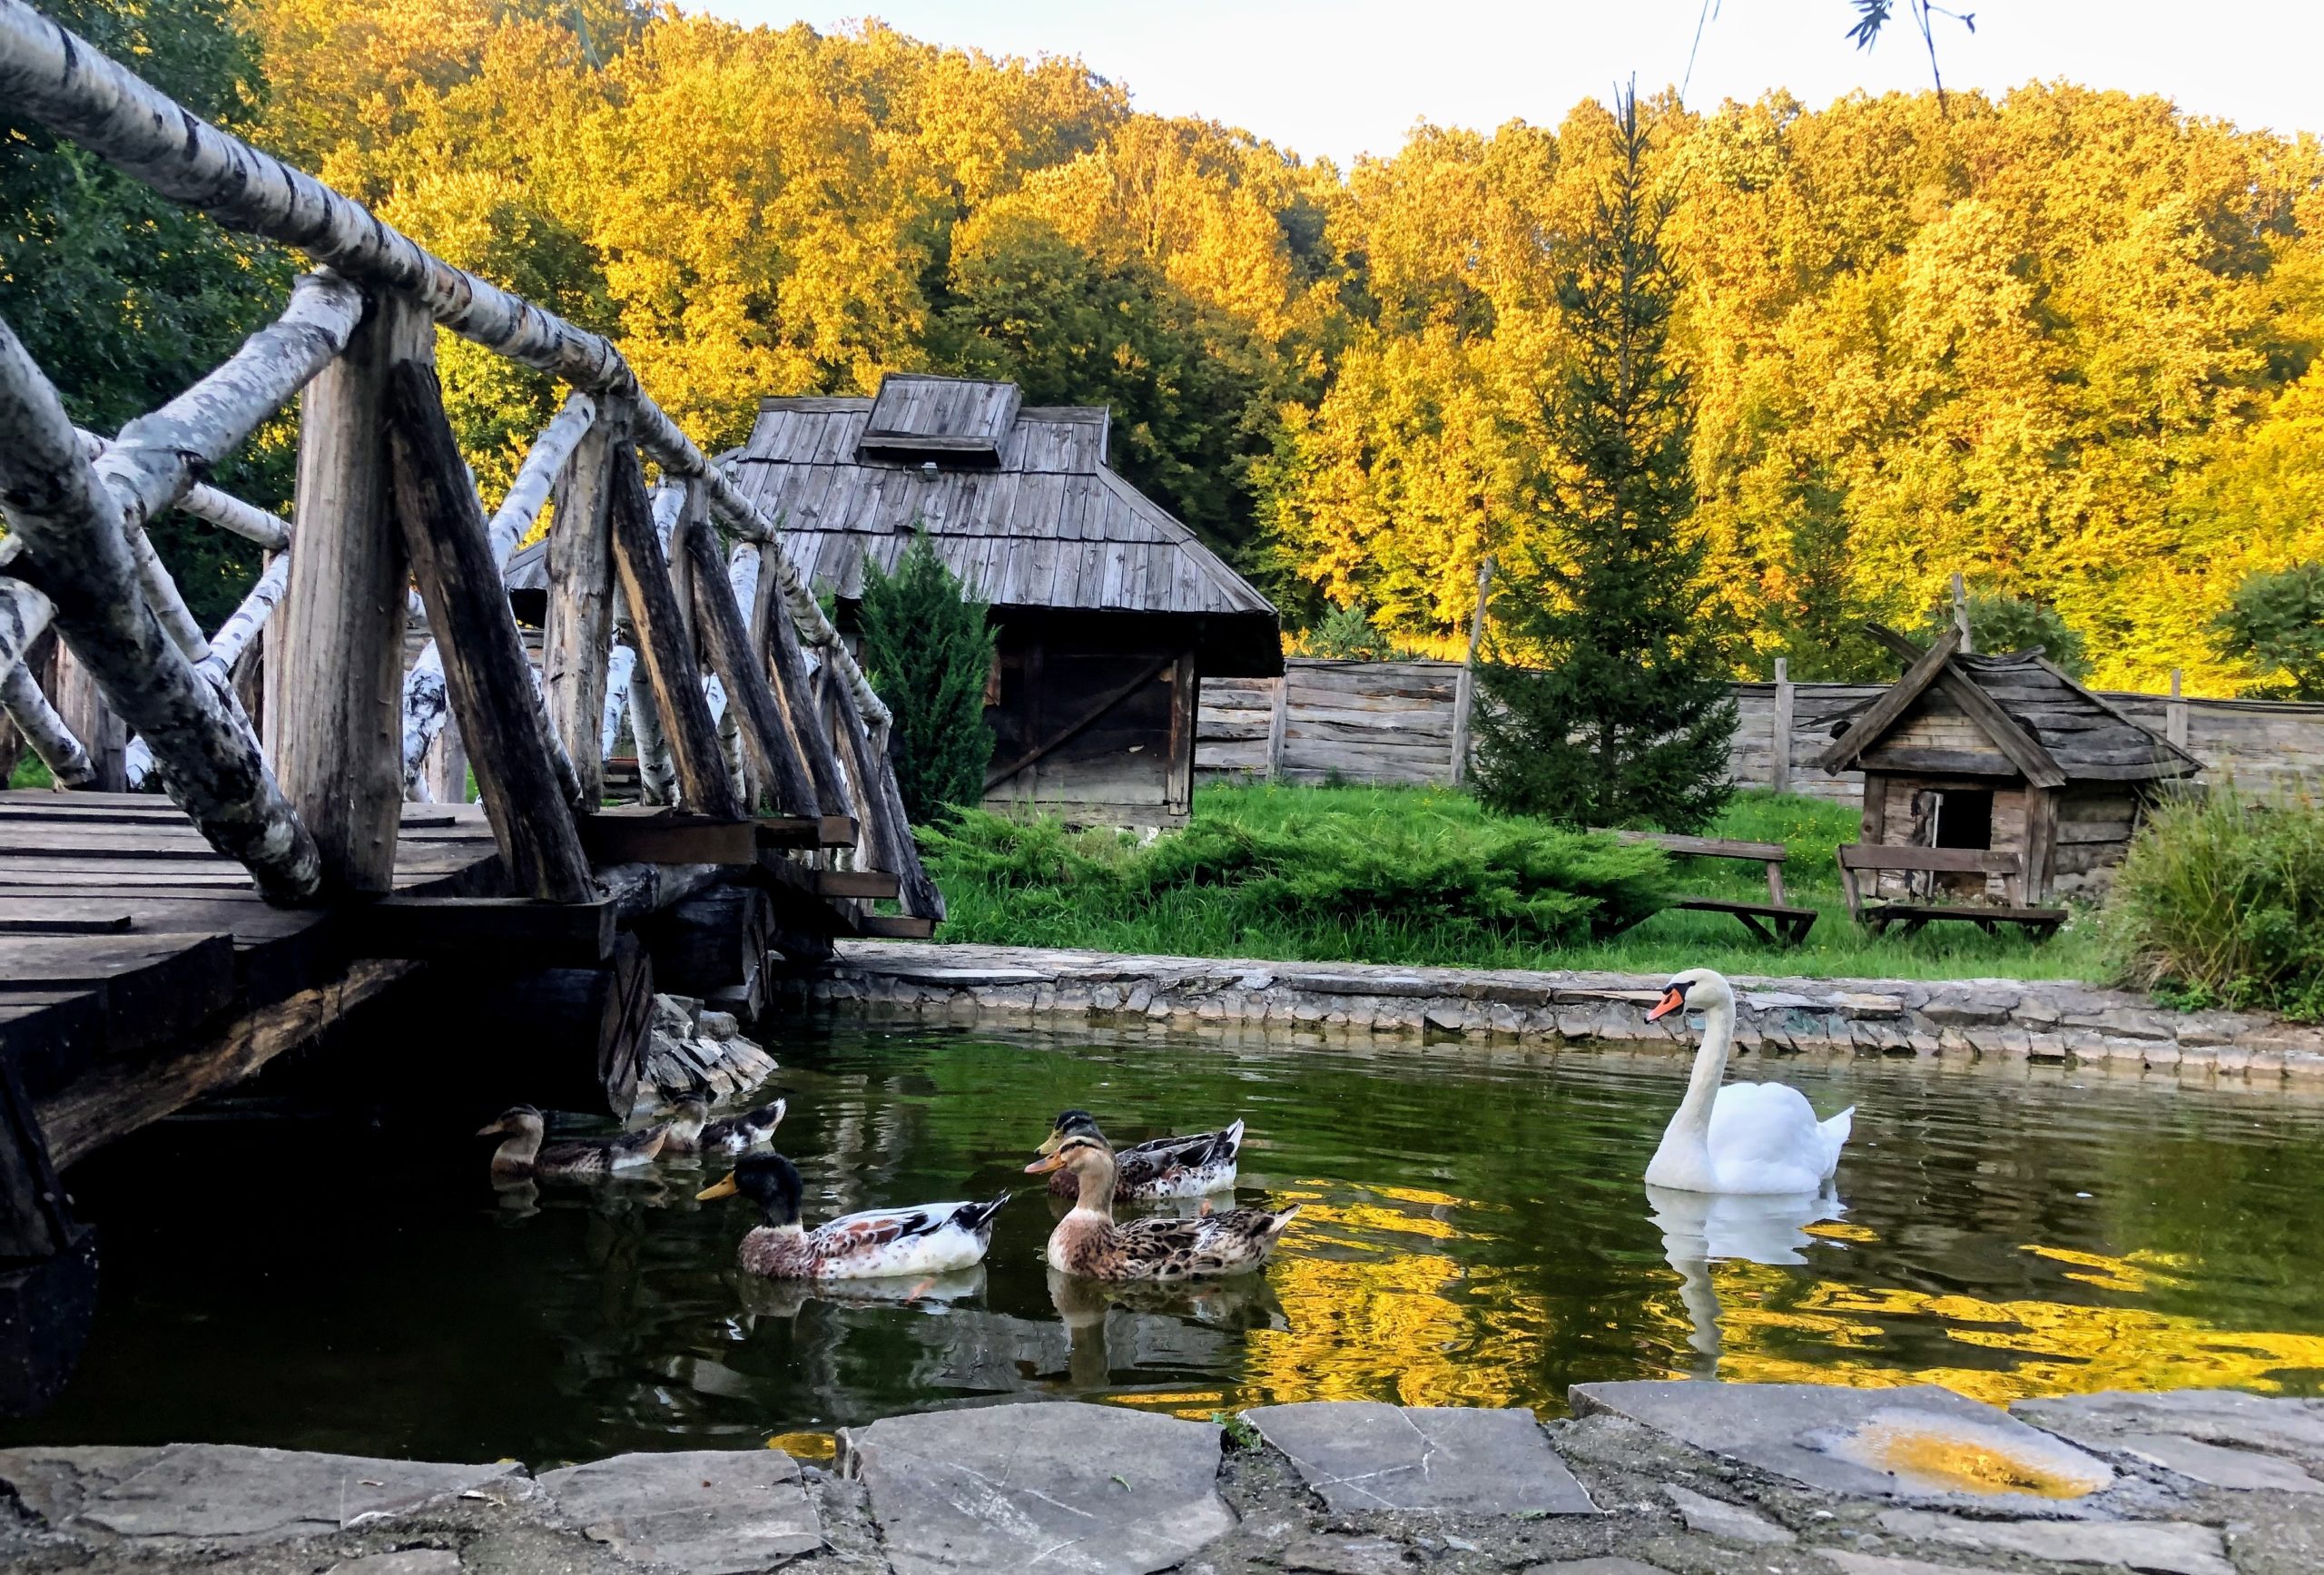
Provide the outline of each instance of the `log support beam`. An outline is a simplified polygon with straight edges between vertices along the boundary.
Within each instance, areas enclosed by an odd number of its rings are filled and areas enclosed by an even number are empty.
[[[572,761],[581,795],[592,806],[604,797],[604,757],[613,747],[606,720],[613,605],[613,571],[609,509],[613,449],[626,442],[627,407],[607,399],[573,451],[547,545],[549,590],[544,633],[542,667],[552,730]]]
[[[636,457],[625,447],[615,455],[611,538],[617,574],[663,733],[667,741],[684,803],[698,812],[725,819],[740,819],[741,808],[734,794],[688,635],[655,527],[652,508]],[[633,679],[632,716],[643,714]],[[641,768],[645,743],[640,737]]]

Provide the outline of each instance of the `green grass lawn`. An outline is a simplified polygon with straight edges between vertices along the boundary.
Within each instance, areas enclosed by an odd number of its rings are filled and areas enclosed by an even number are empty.
[[[28,750],[21,755],[6,784],[11,789],[44,789],[52,786],[53,779],[45,765]]]
[[[1515,968],[1592,969],[1655,973],[1703,965],[1730,972],[1844,977],[1951,978],[1978,976],[2102,979],[2110,971],[2090,922],[2081,918],[2040,947],[2014,933],[1990,937],[1967,923],[1934,926],[1916,936],[1874,939],[1849,922],[1832,850],[1857,835],[1856,811],[1820,800],[1754,792],[1736,795],[1708,834],[1787,845],[1787,896],[1820,915],[1806,946],[1786,951],[1754,940],[1732,916],[1665,911],[1609,940],[1525,934],[1523,925],[1475,921],[1449,908],[1405,899],[1355,911],[1280,901],[1260,911],[1216,884],[1183,883],[1158,890],[1124,888],[1107,874],[1141,858],[1130,840],[1112,833],[1065,833],[1045,827],[1046,855],[996,872],[988,860],[939,846],[929,861],[949,902],[944,940],[1182,955]],[[1465,795],[1443,790],[1216,786],[1197,791],[1194,817],[1263,835],[1325,823],[1386,851],[1430,845],[1429,838],[1488,840],[1530,822],[1491,814]],[[1718,859],[1671,859],[1666,881],[1673,893],[1765,901],[1764,867]]]

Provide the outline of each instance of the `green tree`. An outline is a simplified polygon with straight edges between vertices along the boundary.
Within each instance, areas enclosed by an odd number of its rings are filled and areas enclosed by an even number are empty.
[[[2324,701],[2324,562],[2308,562],[2278,571],[2252,573],[2242,580],[2212,626],[2218,654],[2253,671],[2259,678],[2246,692],[2269,697],[2310,702]]]
[[[1561,391],[1547,418],[1551,448],[1539,487],[1548,519],[1496,592],[1496,656],[1484,666],[1477,781],[1482,796],[1496,806],[1591,825],[1648,824],[1687,832],[1704,825],[1728,796],[1728,745],[1738,722],[1699,574],[1705,549],[1685,529],[1695,503],[1689,454],[1693,423],[1687,379],[1668,342],[1679,280],[1660,239],[1675,199],[1654,189],[1648,167],[1652,129],[1640,118],[1633,92],[1618,98],[1613,131],[1617,155],[1557,301],[1573,348]],[[1502,659],[1512,645],[1540,659],[1540,666]]]
[[[281,310],[292,270],[276,249],[241,238],[155,194],[85,152],[0,110],[0,310],[57,388],[75,422],[106,435],[192,383]],[[205,117],[236,130],[246,127],[263,89],[255,46],[239,27],[232,0],[57,0],[44,12]],[[173,513],[155,521],[151,535],[199,621],[212,625],[229,613],[256,571],[257,548]],[[287,420],[270,427],[218,477],[256,504],[278,507],[290,497],[291,468]]]
[[[995,739],[982,714],[996,637],[988,621],[989,605],[973,597],[940,558],[924,531],[918,531],[891,576],[867,558],[861,607],[862,660],[866,674],[894,716],[890,750],[907,813],[914,822],[935,819],[946,807],[973,806],[980,801]]]
[[[1975,652],[1997,656],[2041,647],[2047,660],[2078,681],[2087,678],[2090,669],[2084,639],[2054,606],[2024,596],[1972,591],[1967,596],[1970,632]],[[1954,625],[1955,615],[1949,601],[1934,606],[1922,620],[1919,632],[1928,640],[1939,638]],[[1882,676],[1894,670],[1892,659]]]

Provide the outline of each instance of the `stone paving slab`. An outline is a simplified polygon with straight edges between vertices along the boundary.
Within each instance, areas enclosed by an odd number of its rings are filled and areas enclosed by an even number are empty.
[[[544,1473],[538,1480],[561,1511],[590,1537],[634,1561],[668,1564],[694,1575],[740,1575],[773,1568],[822,1546],[820,1517],[795,1461],[780,1450],[763,1449],[628,1454]]]
[[[1797,1542],[1797,1534],[1750,1510],[1704,1495],[1676,1484],[1665,1484],[1663,1493],[1678,1510],[1689,1530],[1729,1543],[1752,1546],[1787,1546]]]
[[[49,1525],[65,1530],[87,1529],[155,1545],[199,1541],[232,1545],[260,1544],[372,1524],[461,1493],[520,1494],[532,1491],[522,1466],[510,1462],[475,1466],[417,1462],[231,1445],[174,1444],[157,1449],[72,1448],[0,1451],[0,1480]]]
[[[1634,1559],[1619,1556],[1605,1556],[1531,1565],[1523,1570],[1521,1575],[1668,1575],[1665,1571]]]
[[[1953,1564],[1933,1563],[1917,1560],[1839,1550],[1825,1550],[1823,1555],[1845,1575],[1991,1575],[1990,1571]]]
[[[1394,1510],[1473,1513],[1595,1514],[1588,1495],[1549,1444],[1531,1410],[1401,1407],[1375,1402],[1317,1402],[1255,1408],[1242,1414],[1269,1443],[1290,1458],[1305,1481],[1335,1512]]]
[[[2236,1575],[2219,1531],[2209,1526],[2167,1521],[2095,1522],[1981,1521],[1915,1510],[1892,1510],[1882,1512],[1877,1522],[1885,1532],[1903,1540],[1936,1542],[1996,1554],[2012,1554],[2059,1562],[2119,1566],[2153,1575]]]
[[[841,1432],[842,1469],[864,1481],[885,1551],[898,1575],[950,1575],[1028,1569],[1092,1575],[1141,1575],[1175,1565],[1235,1526],[1235,1516],[1216,1490],[1222,1436],[1218,1426],[1119,1408],[1073,1403],[1006,1404],[887,1418]]]
[[[2059,1498],[2007,1491],[2011,1482],[2080,1489],[2079,1496],[2111,1486],[2114,1473],[2102,1461],[1979,1403],[1933,1384],[1864,1391],[1807,1384],[1636,1381],[1577,1385],[1570,1393],[1576,1414],[1610,1412],[1700,1449],[1745,1462],[1811,1487],[1850,1495],[1939,1501],[1971,1500],[1987,1508],[2036,1508],[2053,1514],[2063,1507]]]
[[[2014,1403],[2010,1413],[2092,1450],[2123,1452],[2207,1485],[2239,1491],[2270,1490],[2307,1493],[2324,1492],[2324,1407],[2315,1401],[2214,1390],[2189,1390],[2150,1393],[2117,1392]]]

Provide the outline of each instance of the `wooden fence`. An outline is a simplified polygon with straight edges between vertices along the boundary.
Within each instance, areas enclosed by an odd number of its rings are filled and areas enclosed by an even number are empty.
[[[1282,679],[1206,679],[1201,694],[1196,769],[1202,778],[1258,777],[1306,784],[1333,780],[1393,785],[1445,785],[1461,780],[1471,700],[1462,664],[1433,661],[1351,662],[1291,658]],[[2181,698],[2171,695],[2112,692],[2103,697],[2140,723],[2198,755],[2214,776],[2230,775],[2247,787],[2271,790],[2324,785],[2324,705]],[[1860,796],[1860,774],[1828,775],[1812,763],[1831,741],[1831,718],[1882,691],[1885,686],[1779,681],[1733,685],[1740,719],[1729,753],[1734,782],[1853,802]]]

